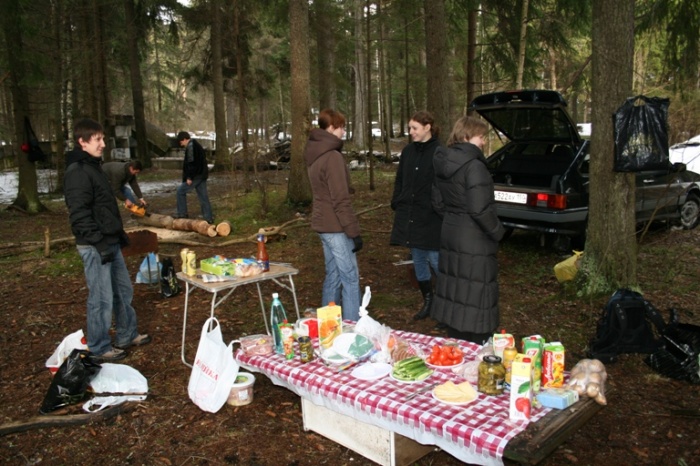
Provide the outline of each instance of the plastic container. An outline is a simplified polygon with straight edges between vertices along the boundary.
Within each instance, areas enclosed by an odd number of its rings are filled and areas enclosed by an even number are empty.
[[[274,352],[273,343],[273,338],[269,335],[257,334],[243,337],[240,338],[241,349],[248,355],[267,355]]]
[[[253,399],[253,389],[255,378],[251,373],[239,372],[235,380],[228,398],[227,403],[232,406],[243,406],[252,403]]]

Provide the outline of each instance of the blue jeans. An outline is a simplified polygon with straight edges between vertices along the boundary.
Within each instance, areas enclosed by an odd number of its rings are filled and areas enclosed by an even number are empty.
[[[132,202],[133,204],[138,205],[139,201],[135,198],[133,191],[129,188],[125,186],[121,186],[121,188],[120,189],[125,198]]]
[[[182,182],[177,189],[177,215],[180,217],[187,217],[188,214],[186,194],[195,188],[200,205],[202,216],[205,220],[211,223],[213,219],[212,211],[208,195],[206,180],[195,178],[190,186],[186,182]]]
[[[131,305],[133,294],[133,289],[129,275],[119,244],[109,246],[114,254],[114,261],[106,264],[101,264],[100,254],[94,246],[84,245],[77,245],[77,249],[84,264],[84,269],[89,293],[87,303],[87,343],[90,351],[99,356],[112,349],[111,339],[109,333],[112,322],[113,313],[116,327],[116,346],[128,346],[132,340],[138,336],[136,312]]]
[[[326,306],[330,302],[340,303],[342,297],[342,318],[355,321],[359,320],[360,295],[359,274],[356,256],[352,251],[355,243],[344,233],[319,233],[323,246],[326,274],[323,286],[322,297],[322,305]]]
[[[427,281],[431,280],[431,267],[436,276],[438,272],[438,265],[439,251],[435,250],[428,250],[416,248],[411,248],[410,250],[413,261],[413,265],[417,281]]]

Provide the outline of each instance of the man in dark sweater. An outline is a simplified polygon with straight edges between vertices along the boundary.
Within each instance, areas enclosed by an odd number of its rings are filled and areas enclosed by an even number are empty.
[[[188,218],[187,200],[186,196],[189,191],[195,189],[199,200],[202,216],[209,224],[214,222],[211,206],[209,201],[207,188],[208,168],[204,150],[200,144],[195,140],[191,138],[189,133],[182,131],[177,134],[177,140],[181,147],[185,148],[185,154],[183,164],[183,171],[182,182],[177,189],[177,218]]]
[[[87,313],[87,343],[90,350],[103,361],[109,362],[123,359],[127,354],[124,348],[147,344],[152,340],[148,334],[138,334],[136,312],[132,306],[133,288],[121,251],[121,246],[128,244],[128,238],[124,230],[119,210],[108,180],[101,168],[102,156],[105,147],[103,127],[96,121],[84,118],[75,124],[74,133],[75,148],[67,154],[64,181],[65,201],[68,207],[71,228],[76,240],[77,249],[83,261],[88,290]],[[116,332],[114,347],[109,332],[114,317]]]

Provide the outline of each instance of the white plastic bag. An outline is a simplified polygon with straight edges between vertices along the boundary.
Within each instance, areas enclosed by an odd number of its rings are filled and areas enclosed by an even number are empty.
[[[151,252],[143,259],[136,277],[136,284],[153,284],[160,283],[160,281],[162,266],[158,259],[157,254]]]
[[[65,337],[53,353],[47,360],[45,364],[48,369],[54,374],[56,373],[58,369],[72,351],[74,349],[88,350],[83,330],[81,329]]]
[[[240,367],[233,357],[233,341],[227,346],[223,340],[220,326],[218,320],[212,317],[204,323],[188,386],[188,393],[191,400],[204,411],[215,413],[221,408],[228,398]],[[210,324],[215,324],[210,331],[209,329]]]
[[[83,405],[83,409],[87,412],[94,412],[129,401],[142,401],[146,399],[148,390],[148,383],[146,378],[137,370],[127,365],[122,364],[102,363],[101,368],[95,377],[91,380],[90,385],[95,393],[95,396]],[[90,409],[95,405],[98,409]]]

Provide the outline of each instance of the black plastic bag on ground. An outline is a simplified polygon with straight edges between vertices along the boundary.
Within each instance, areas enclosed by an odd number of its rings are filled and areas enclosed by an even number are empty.
[[[80,402],[85,396],[92,377],[97,374],[101,367],[91,352],[84,350],[74,349],[62,364],[53,378],[51,384],[40,409],[40,414],[46,414],[62,407]]]
[[[660,374],[673,379],[685,381],[695,384],[700,384],[700,326],[680,323],[669,324],[662,336],[662,346],[656,351],[648,356],[645,361],[653,370]]]
[[[669,163],[668,128],[667,124],[669,99],[665,98],[650,98],[641,95],[627,99],[614,115],[615,160],[613,169],[618,172],[637,172],[647,170],[668,170]]]
[[[164,258],[162,261],[161,276],[160,283],[162,296],[167,298],[176,296],[180,291],[180,287],[177,280],[176,272],[171,258]]]

